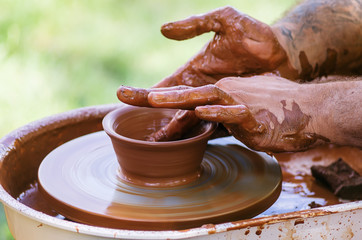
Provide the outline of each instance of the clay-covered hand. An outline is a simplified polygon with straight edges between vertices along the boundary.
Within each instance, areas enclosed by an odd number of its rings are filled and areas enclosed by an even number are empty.
[[[231,134],[251,148],[267,152],[298,151],[309,148],[318,140],[327,140],[315,132],[313,128],[318,110],[316,102],[307,103],[310,101],[319,101],[318,98],[312,98],[313,94],[308,86],[295,83],[283,78],[272,76],[256,76],[247,78],[233,77],[222,79],[214,85],[208,85],[194,88],[185,86],[156,89],[138,89],[127,87],[121,87],[118,92],[120,100],[128,104],[157,107],[188,109],[194,109],[197,117],[204,120],[220,122],[228,129]]]
[[[209,84],[213,84],[223,77],[256,74],[271,71],[277,68],[285,60],[286,55],[269,26],[229,7],[225,7],[202,15],[194,16],[184,20],[166,24],[162,26],[161,31],[163,35],[171,39],[180,40],[185,40],[210,31],[215,32],[214,38],[197,54],[170,76],[166,78],[154,86],[156,88],[182,85],[195,86],[193,87]],[[151,135],[149,139],[154,141],[175,140],[181,135],[198,122],[197,117],[191,112],[180,111],[170,124]],[[225,131],[218,129],[219,136],[226,136]]]
[[[230,7],[224,7],[202,15],[195,16],[179,21],[163,25],[161,29],[162,34],[168,38],[178,40],[182,40],[189,39],[207,32],[215,32],[213,39],[195,56],[173,74],[156,85],[155,87],[165,87],[181,85],[195,86],[200,86],[208,84],[213,84],[222,78],[230,76],[242,76],[267,72],[274,70],[287,58],[285,52],[281,47],[269,25],[263,23],[245,14],[241,13]]]

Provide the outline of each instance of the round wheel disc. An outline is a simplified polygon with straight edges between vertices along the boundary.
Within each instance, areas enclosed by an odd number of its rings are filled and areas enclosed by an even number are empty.
[[[231,137],[210,141],[202,163],[202,172],[200,178],[193,182],[175,187],[165,188],[157,188],[136,186],[122,180],[120,176],[119,166],[109,138],[103,131],[82,136],[66,143],[55,149],[44,159],[39,168],[38,177],[40,190],[55,210],[69,219],[79,222],[98,226],[123,229],[153,230],[184,229],[199,226],[210,223],[219,223],[238,220],[255,216],[265,210],[274,203],[280,194],[282,177],[280,168],[276,160],[264,154],[259,154],[242,147],[238,141]]]

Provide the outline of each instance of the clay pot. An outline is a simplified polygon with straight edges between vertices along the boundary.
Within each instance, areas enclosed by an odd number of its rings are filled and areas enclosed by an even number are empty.
[[[196,179],[200,174],[200,167],[209,137],[214,131],[216,127],[216,123],[206,122],[202,122],[193,129],[187,138],[175,141],[159,142],[150,142],[145,140],[148,135],[158,130],[164,126],[170,121],[177,111],[176,109],[159,109],[128,106],[111,111],[103,120],[103,127],[106,133],[110,136],[120,167],[120,177],[124,180],[139,185],[163,187],[161,186],[172,186],[185,184]]]

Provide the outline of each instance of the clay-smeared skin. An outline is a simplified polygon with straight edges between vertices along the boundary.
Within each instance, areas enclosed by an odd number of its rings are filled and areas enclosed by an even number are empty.
[[[176,113],[174,118],[170,122],[170,123],[159,130],[146,137],[146,140],[154,142],[163,141],[171,141],[180,139],[183,135],[187,133],[191,128],[197,125],[201,120],[195,115],[194,111],[189,111],[181,110]],[[117,94],[118,99],[124,102],[128,102],[131,101],[133,105],[145,107],[152,107],[148,102],[148,95],[151,91],[150,89],[134,88],[123,86],[118,89]],[[183,90],[188,89],[191,87],[181,85],[183,86],[178,86],[166,88],[162,88],[160,87],[152,89],[153,92],[159,91],[172,90]]]
[[[223,77],[234,76],[240,76],[248,74],[262,73],[274,70],[286,57],[285,52],[279,44],[271,29],[271,27],[245,14],[241,13],[230,7],[224,7],[203,15],[195,16],[176,22],[169,23],[162,26],[161,30],[162,34],[168,38],[178,40],[185,40],[211,31],[215,32],[214,38],[197,54],[173,74],[156,85],[156,87],[162,87],[179,85],[198,86],[209,84],[213,84]]]
[[[346,74],[361,73],[362,65],[362,9],[361,2],[356,0],[333,0],[329,1],[317,0],[307,0],[294,8],[283,18],[271,27],[233,9],[228,6],[203,15],[191,17],[181,21],[165,24],[160,31],[167,37],[176,40],[182,40],[194,37],[206,32],[215,31],[215,36],[199,53],[173,74],[154,86],[156,87],[167,87],[179,85],[198,86],[215,83],[223,77],[232,76],[248,76],[268,72],[272,72],[289,79],[307,81],[333,73]],[[183,133],[197,118],[189,112],[190,124],[180,123],[175,118],[169,130],[167,126],[162,130],[171,134],[174,128]],[[148,95],[148,90],[143,90],[137,98],[145,99]],[[307,142],[315,142],[315,136],[305,136]],[[138,104],[134,101],[135,105],[146,106],[149,103]],[[181,106],[187,109],[187,102]],[[166,136],[160,133],[154,136]],[[127,100],[119,96],[121,101]],[[157,141],[157,137],[153,139]]]
[[[195,115],[193,111],[178,111],[175,116],[171,121],[169,124],[164,127],[163,127],[158,131],[153,133],[146,138],[147,141],[168,141],[177,140],[181,139],[185,132],[200,123],[200,119],[196,117],[194,117]]]
[[[272,26],[273,31],[286,52],[289,60],[290,67],[296,69],[299,74],[299,78],[303,80],[311,80],[317,77],[329,75],[333,73],[340,74],[361,74],[362,64],[362,3],[358,0],[307,0],[293,9],[284,17]]]
[[[200,107],[196,109],[196,113],[199,118],[223,123],[225,127],[229,129],[230,133],[248,146],[254,149],[271,152],[290,151],[296,151],[306,149],[317,141],[320,137],[311,131],[310,121],[312,116],[302,112],[293,95],[300,91],[300,85],[281,79],[276,80],[266,77],[256,77],[247,79],[229,78],[220,81],[214,86],[210,85],[199,90],[199,96],[195,97],[197,101],[188,100],[189,104],[199,105],[200,99],[208,99],[202,104],[206,105],[210,104],[233,105],[224,107],[218,105],[212,106]],[[265,96],[255,96],[254,90],[260,94],[260,89],[250,87],[253,82],[259,82],[264,80],[268,82],[263,87]],[[281,84],[288,86],[288,94],[279,95],[281,91],[272,89]],[[153,97],[158,93],[151,95],[149,100],[153,106],[160,106]],[[265,109],[260,103],[265,103],[269,101],[269,108]],[[286,98],[291,105],[291,110],[286,109]],[[220,89],[226,91],[222,94],[212,92],[220,92]],[[274,106],[278,106],[279,110],[273,111]],[[225,98],[225,92],[231,94]],[[175,98],[176,95],[170,93],[169,95]],[[280,85],[279,89],[286,88]],[[188,97],[184,99],[192,99],[192,97]],[[176,101],[171,99],[171,103]],[[267,90],[269,86],[269,93]]]
[[[155,86],[159,87],[180,85],[199,86],[216,82],[221,78],[229,76],[242,76],[259,74],[267,72],[272,72],[289,79],[307,81],[334,73],[341,74],[361,74],[362,64],[362,9],[361,2],[356,0],[333,0],[329,1],[319,0],[307,0],[293,9],[283,18],[271,27],[256,20],[229,7],[223,8],[204,15],[192,17],[182,21],[166,24],[162,28],[162,33],[168,38],[182,40],[197,36],[205,32],[214,31],[215,36],[198,54],[173,74]],[[195,121],[196,116],[190,116],[190,122]],[[188,131],[184,126],[183,131]]]
[[[266,129],[262,133],[258,132],[254,133],[252,132],[244,134],[245,130],[241,128],[230,126],[233,136],[242,136],[237,138],[255,149],[273,152],[292,151],[296,151],[306,149],[313,144],[319,139],[326,141],[330,141],[329,140],[314,133],[305,132],[311,118],[311,116],[304,114],[297,103],[293,101],[291,110],[286,109],[286,104],[284,99],[281,102],[284,115],[284,120],[279,124],[277,117],[271,112],[265,109],[260,110],[255,116]]]
[[[189,109],[195,109],[196,116],[203,120],[220,122],[228,129],[230,133],[251,148],[258,150],[270,152],[293,151],[301,151],[323,143],[329,142],[341,145],[348,145],[362,147],[362,122],[362,112],[360,111],[362,99],[362,78],[354,78],[358,81],[346,81],[315,84],[299,84],[280,77],[270,76],[256,76],[247,78],[225,78],[219,81],[214,85],[210,85],[182,90],[176,90],[150,91],[147,97],[148,104],[154,107]],[[134,104],[131,95],[123,96],[123,101],[129,104]],[[132,91],[137,94],[138,89]],[[128,88],[130,94],[132,89]]]
[[[195,16],[179,21],[166,24],[162,26],[161,31],[165,37],[176,40],[185,40],[211,31],[215,32],[214,38],[197,54],[181,67],[174,73],[157,84],[153,87],[167,87],[179,85],[200,86],[216,83],[219,79],[229,76],[239,76],[272,71],[283,62],[286,57],[284,50],[280,46],[274,34],[269,26],[245,14],[241,13],[230,7],[224,7],[203,15]],[[176,118],[172,121],[172,125],[167,126],[161,131],[149,137],[154,141],[174,140],[174,136],[181,135],[172,133],[176,128],[178,133],[184,133],[198,121],[192,111],[186,114],[189,119],[187,124],[183,121],[179,122]],[[181,116],[187,113],[180,113]],[[169,140],[166,136],[170,136]]]
[[[149,89],[138,88],[123,86],[121,86],[117,91],[117,96],[119,100],[124,101],[132,101],[133,105],[135,105],[143,107],[151,107],[151,105],[149,104],[147,99],[150,92],[153,92],[169,90],[175,90],[173,91],[189,89],[191,88],[187,86],[177,86],[165,88],[157,87],[159,88]]]

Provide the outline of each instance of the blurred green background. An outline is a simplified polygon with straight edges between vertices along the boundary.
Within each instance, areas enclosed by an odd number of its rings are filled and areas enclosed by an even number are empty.
[[[166,39],[159,33],[160,26],[166,22],[182,19],[188,16],[203,13],[222,6],[230,5],[260,20],[270,24],[277,19],[294,4],[294,0],[176,0],[89,0],[85,1],[65,0],[0,0],[0,137],[13,130],[31,121],[50,115],[72,109],[86,106],[117,102],[115,91],[120,84],[142,87],[149,87],[174,71],[193,55],[212,37],[211,33],[190,40],[179,42]],[[0,205],[0,240],[12,239],[7,226],[2,208]]]

